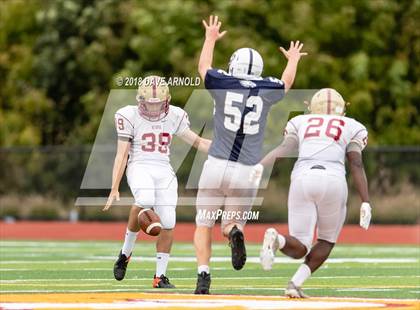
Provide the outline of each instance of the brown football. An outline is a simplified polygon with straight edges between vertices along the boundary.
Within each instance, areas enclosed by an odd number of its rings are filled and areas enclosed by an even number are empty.
[[[138,217],[139,223],[142,231],[149,235],[153,236],[157,236],[160,234],[162,227],[159,216],[151,209],[143,209],[139,212]]]

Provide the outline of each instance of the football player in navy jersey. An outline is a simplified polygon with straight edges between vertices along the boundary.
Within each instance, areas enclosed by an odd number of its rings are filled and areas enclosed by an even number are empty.
[[[216,219],[211,215],[224,206],[224,213],[221,220],[223,234],[230,242],[233,269],[241,270],[246,260],[246,251],[244,241],[243,228],[246,222],[246,217],[252,206],[257,190],[256,185],[249,180],[251,169],[261,160],[265,126],[270,107],[282,99],[284,95],[292,86],[300,57],[307,54],[301,52],[303,45],[299,41],[291,42],[288,50],[280,48],[288,62],[280,80],[272,77],[262,78],[263,62],[261,55],[255,50],[250,48],[242,48],[234,52],[230,59],[228,72],[212,68],[213,53],[216,41],[225,35],[226,31],[220,32],[221,23],[217,16],[210,16],[209,22],[203,21],[206,33],[203,47],[201,52],[198,69],[200,75],[213,98],[215,107],[213,121],[214,138],[209,150],[209,156],[203,167],[199,183],[196,206],[197,210],[194,240],[198,267],[196,294],[209,294],[210,282],[211,231]]]

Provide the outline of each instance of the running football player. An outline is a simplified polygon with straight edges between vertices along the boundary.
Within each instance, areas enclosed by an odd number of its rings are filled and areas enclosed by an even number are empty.
[[[175,135],[201,151],[207,152],[211,141],[200,137],[189,129],[189,123],[188,116],[184,110],[178,107],[170,105],[171,96],[167,85],[162,78],[155,76],[145,77],[139,85],[136,98],[138,106],[128,105],[118,110],[115,115],[115,124],[118,137],[118,146],[113,168],[112,187],[107,203],[103,210],[108,210],[114,200],[119,200],[119,186],[126,167],[127,180],[134,198],[135,202],[130,211],[124,243],[114,267],[114,276],[116,280],[123,280],[126,273],[126,269],[134,247],[140,227],[138,220],[138,214],[144,208],[152,208],[157,213],[161,220],[162,230],[156,242],[156,271],[153,282],[153,288],[173,288],[166,274],[173,237],[173,230],[176,222],[177,186],[177,178],[170,164],[169,158],[171,141]]]
[[[220,39],[225,35],[226,31],[220,32],[221,23],[217,16],[210,16],[209,21],[202,21],[205,28],[205,40],[201,53],[198,68],[199,73],[214,100],[214,113],[213,122],[214,138],[209,151],[209,156],[203,167],[200,179],[196,205],[197,211],[194,241],[198,267],[198,276],[195,294],[209,294],[210,282],[211,233],[215,222],[214,218],[201,216],[213,212],[224,206],[225,212],[238,215],[222,217],[222,231],[224,236],[228,238],[231,250],[233,268],[237,270],[242,269],[246,261],[246,253],[243,230],[246,222],[245,212],[250,212],[257,189],[248,179],[250,171],[261,159],[262,145],[268,112],[272,105],[280,101],[293,84],[299,60],[305,53],[301,52],[303,44],[291,42],[289,50],[280,48],[288,61],[281,79],[271,77],[265,78],[261,77],[263,69],[263,59],[256,50],[249,48],[242,48],[234,52],[229,62],[228,71],[212,68],[213,53],[216,41]]]
[[[347,185],[345,175],[345,157],[347,157],[352,177],[362,202],[360,210],[360,227],[368,229],[371,218],[371,208],[369,202],[368,184],[366,178],[361,154],[367,143],[368,133],[365,127],[354,119],[344,116],[346,104],[343,98],[335,89],[325,88],[317,92],[312,98],[308,108],[310,113],[292,118],[287,124],[284,132],[285,136],[282,144],[268,154],[254,169],[251,176],[254,180],[260,178],[262,172],[261,165],[272,165],[277,158],[289,156],[297,150],[298,157],[292,172],[288,200],[288,223],[290,235],[281,235],[273,228],[269,228],[265,233],[260,259],[264,270],[270,270],[274,262],[275,253],[279,250],[287,256],[297,259],[305,257],[304,261],[291,279],[285,291],[285,295],[294,298],[307,298],[302,289],[302,285],[324,262],[329,256],[336,242],[345,220],[347,197]],[[317,242],[312,246],[315,226],[317,229]]]

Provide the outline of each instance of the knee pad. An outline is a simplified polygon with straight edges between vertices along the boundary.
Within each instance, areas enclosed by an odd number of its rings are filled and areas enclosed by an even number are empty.
[[[154,211],[159,215],[163,230],[164,229],[172,229],[175,227],[176,221],[176,215],[175,208],[171,207],[157,207],[159,208],[154,208]]]

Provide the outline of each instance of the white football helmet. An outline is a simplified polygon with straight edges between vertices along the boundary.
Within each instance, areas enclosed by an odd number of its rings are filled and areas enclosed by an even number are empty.
[[[169,88],[167,84],[163,78],[158,76],[146,76],[141,82],[138,88],[137,93],[136,99],[138,104],[140,115],[144,118],[150,121],[158,121],[164,118],[168,114],[169,110],[169,105],[171,98]]]
[[[335,89],[329,88],[323,88],[314,94],[310,102],[308,107],[309,111],[313,114],[323,114],[344,115],[345,113],[345,108],[347,104],[346,103],[341,95]]]
[[[240,48],[233,53],[230,59],[228,71],[230,75],[241,78],[247,79],[258,78],[261,76],[263,69],[263,60],[260,54],[255,50],[251,48]]]

